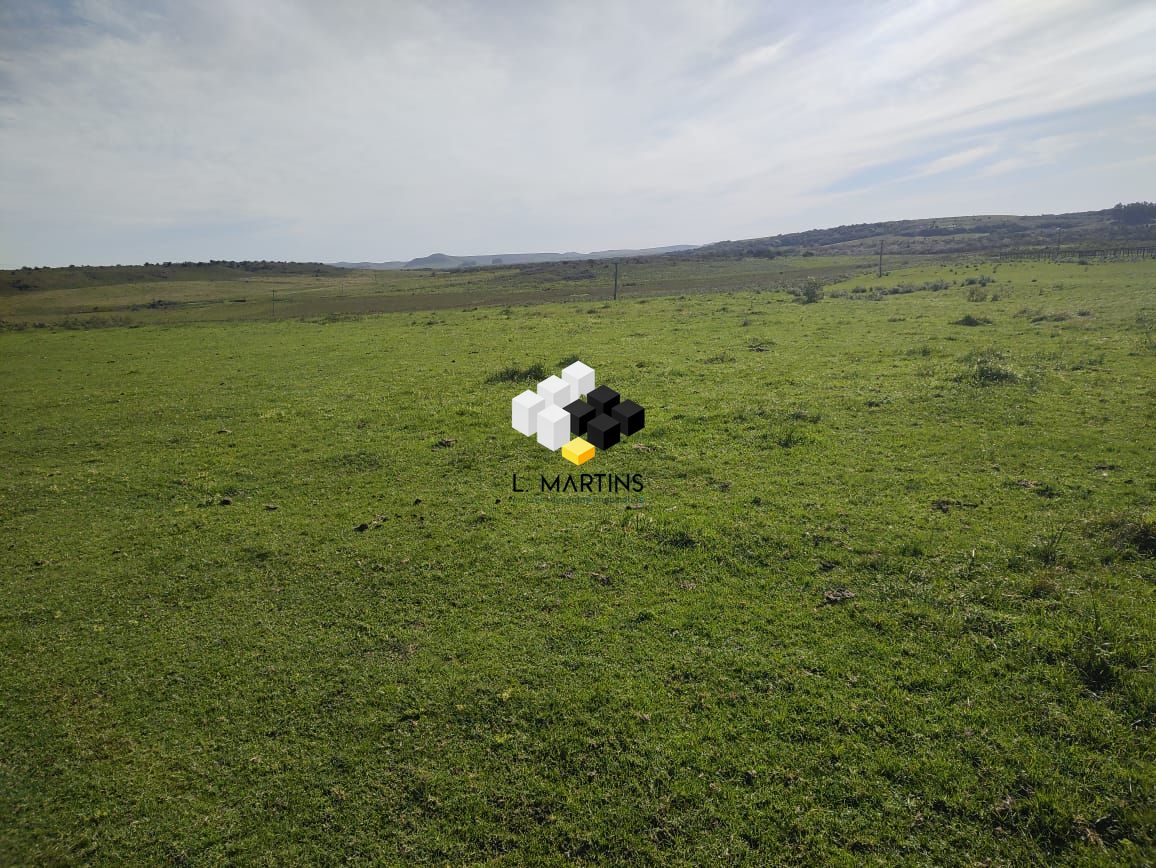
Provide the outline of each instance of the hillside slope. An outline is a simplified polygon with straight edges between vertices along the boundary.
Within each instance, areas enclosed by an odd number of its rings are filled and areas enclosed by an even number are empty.
[[[1081,244],[1109,244],[1156,241],[1153,208],[1129,211],[1136,206],[1118,206],[1114,209],[1030,216],[1006,215],[973,215],[858,224],[757,238],[718,242],[698,248],[692,255],[698,257],[770,256],[808,251],[826,254],[869,254],[877,250],[881,241],[888,252],[934,253],[993,251],[1028,247]]]

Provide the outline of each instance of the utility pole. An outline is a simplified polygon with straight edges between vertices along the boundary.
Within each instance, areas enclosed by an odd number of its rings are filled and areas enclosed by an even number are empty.
[[[877,273],[880,278],[883,276],[883,240],[881,239],[879,244],[878,263],[878,268]]]
[[[617,259],[614,264],[614,280],[613,299],[616,300],[617,298],[619,282],[619,264]]]
[[[1055,258],[1057,262],[1060,261],[1061,255],[1061,247],[1062,231],[1062,227],[1057,227],[1056,257]]]
[[[276,291],[274,288],[272,291],[272,317],[275,318],[276,314]]]

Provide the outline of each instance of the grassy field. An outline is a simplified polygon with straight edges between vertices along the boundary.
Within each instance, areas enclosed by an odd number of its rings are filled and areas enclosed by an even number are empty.
[[[570,262],[451,271],[386,271],[330,269],[297,273],[265,273],[215,267],[130,269],[60,269],[38,272],[0,272],[0,328],[64,326],[72,329],[109,326],[301,318],[552,302],[573,303],[610,299],[613,292],[613,263],[602,261]],[[847,256],[801,256],[770,259],[720,259],[701,262],[667,257],[651,257],[625,261],[620,268],[621,299],[658,295],[797,287],[809,278],[829,282],[870,271],[873,259]],[[914,257],[891,257],[892,264],[903,265]],[[36,287],[32,292],[16,289],[28,282]]]
[[[1154,844],[1153,681],[1156,406],[1156,263],[917,266],[871,277],[868,261],[824,262],[827,298],[802,305],[766,276],[774,261],[681,265],[684,294],[501,307],[550,295],[528,275],[483,291],[464,275],[353,276],[418,296],[428,280],[456,301],[431,310],[333,318],[303,304],[284,319],[0,333],[1,456],[0,864],[438,862],[1038,865],[1151,864]],[[511,480],[568,472],[570,464],[509,429],[510,397],[533,383],[499,373],[540,363],[549,373],[576,355],[647,410],[647,429],[581,469],[643,476],[644,492],[606,497],[512,491]],[[5,296],[3,319],[48,318],[149,300],[151,290],[108,287],[69,297]],[[238,287],[184,287],[219,299]]]

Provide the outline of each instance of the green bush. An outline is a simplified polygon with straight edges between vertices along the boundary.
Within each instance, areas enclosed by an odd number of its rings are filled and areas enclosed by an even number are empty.
[[[964,360],[967,366],[965,372],[960,376],[961,381],[970,383],[974,385],[983,386],[1019,382],[1020,376],[1006,363],[1006,354],[1002,351],[994,348],[990,348],[970,354]]]
[[[975,317],[969,313],[960,319],[952,322],[951,324],[971,327],[991,324],[993,320],[983,317]]]
[[[820,282],[814,278],[808,278],[800,292],[799,297],[801,302],[806,304],[818,302],[823,296],[823,293]]]

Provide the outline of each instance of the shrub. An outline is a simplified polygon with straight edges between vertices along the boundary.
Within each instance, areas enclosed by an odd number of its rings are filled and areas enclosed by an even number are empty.
[[[952,324],[971,327],[991,324],[992,320],[984,317],[975,317],[969,313],[960,319],[952,322]]]
[[[534,363],[522,369],[516,365],[512,364],[488,376],[485,381],[488,384],[512,383],[516,382],[529,381],[537,382],[546,378],[547,372],[540,363]]]
[[[964,358],[967,365],[966,371],[960,377],[961,381],[980,386],[1018,382],[1019,376],[1006,362],[1006,357],[1003,351],[994,348],[990,348],[970,355]]]

